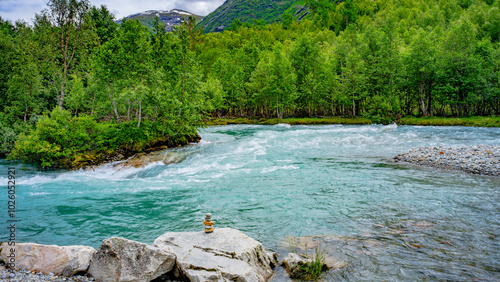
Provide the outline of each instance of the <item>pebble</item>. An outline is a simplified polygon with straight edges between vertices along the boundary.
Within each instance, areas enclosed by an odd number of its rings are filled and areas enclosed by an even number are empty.
[[[69,277],[57,276],[52,273],[47,274],[39,273],[33,273],[29,271],[22,269],[24,270],[17,270],[12,273],[8,270],[0,271],[0,282],[8,282],[6,281],[13,282],[26,282],[24,281],[30,282],[46,281],[67,282],[88,282],[95,281],[94,278],[83,276],[75,276]]]
[[[433,168],[453,170],[474,174],[492,176],[500,176],[500,146],[494,145],[476,145],[472,146],[452,147],[424,147],[411,149],[408,153],[400,154],[392,159],[396,162],[404,162]]]

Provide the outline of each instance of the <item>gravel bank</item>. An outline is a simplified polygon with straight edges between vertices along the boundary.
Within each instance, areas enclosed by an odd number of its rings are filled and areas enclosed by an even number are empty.
[[[7,270],[3,270],[5,271],[0,271],[0,282],[8,282],[6,281],[12,282],[16,281],[23,282],[45,281],[68,282],[85,282],[96,281],[92,278],[81,276],[65,277],[57,276],[49,274],[49,275],[38,273],[35,274],[25,270],[19,270],[12,273]]]
[[[396,162],[404,162],[429,167],[443,169],[460,171],[473,174],[492,176],[500,176],[500,146],[488,145],[474,145],[476,146],[456,147],[423,147],[416,149],[411,149],[408,153],[400,154],[392,159]]]

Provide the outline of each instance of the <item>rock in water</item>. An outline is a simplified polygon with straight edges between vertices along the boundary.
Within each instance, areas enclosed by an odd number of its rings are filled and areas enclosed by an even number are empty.
[[[250,282],[261,281],[266,281],[272,276],[273,272],[272,268],[277,265],[276,254],[268,252],[263,248],[262,244],[252,238],[237,230],[229,228],[216,228],[213,233],[197,232],[178,232],[166,233],[155,240],[154,246],[160,248],[177,256],[177,270],[175,271],[178,279],[188,279],[192,281],[246,281]]]
[[[113,237],[103,241],[101,246],[92,257],[88,273],[98,281],[150,281],[172,270],[175,264],[175,255],[172,254],[158,248],[141,243],[121,238]]]
[[[282,263],[283,266],[286,270],[289,275],[293,275],[292,274],[298,266],[303,265],[304,265],[312,262],[313,260],[295,253],[289,253],[284,259]]]
[[[56,275],[70,276],[87,271],[91,257],[95,252],[95,248],[84,246],[67,246],[43,245],[32,243],[16,243],[15,250],[16,259],[15,264],[16,269],[24,269],[35,272],[41,272],[45,274],[52,273]],[[1,255],[2,259],[7,263],[11,247],[7,243],[3,243]]]

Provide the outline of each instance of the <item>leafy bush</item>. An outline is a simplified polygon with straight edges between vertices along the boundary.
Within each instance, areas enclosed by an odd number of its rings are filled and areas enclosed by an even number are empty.
[[[171,132],[152,122],[145,120],[140,128],[135,120],[121,123],[105,122],[97,122],[93,117],[85,115],[74,117],[69,112],[56,107],[49,116],[42,117],[38,122],[35,129],[27,134],[20,134],[8,158],[37,163],[44,167],[77,167],[90,161],[95,162],[104,161],[106,155],[111,155],[119,149],[123,149],[131,153],[138,152],[159,139],[167,139],[174,136],[164,135]],[[174,143],[187,143],[186,135],[191,138],[195,133],[194,129],[185,128],[179,135],[176,140],[168,140]]]

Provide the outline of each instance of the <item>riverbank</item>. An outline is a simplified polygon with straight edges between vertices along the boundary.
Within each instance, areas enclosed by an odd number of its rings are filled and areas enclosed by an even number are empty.
[[[191,143],[198,143],[201,139],[197,132],[194,134],[172,138],[157,139],[147,144],[142,144],[140,143],[135,146],[123,146],[115,150],[92,152],[87,154],[83,154],[72,157],[61,159],[62,168],[74,170],[84,168],[94,168],[106,163],[120,161],[124,161],[137,154],[140,156],[161,150],[188,145]]]
[[[421,166],[449,170],[459,171],[472,174],[491,176],[500,176],[500,146],[486,145],[474,145],[476,146],[456,147],[423,147],[416,149],[412,149],[407,153],[401,154],[393,158],[394,162],[405,162]]]
[[[284,119],[276,118],[269,119],[261,118],[246,117],[244,118],[222,118],[207,120],[205,121],[205,125],[210,126],[218,125],[241,124],[248,124],[271,125],[281,124],[279,123],[294,125],[308,125],[331,124],[344,124],[361,125],[372,124],[373,122],[366,118],[345,118],[335,117],[313,118],[282,118]]]
[[[206,120],[205,125],[209,126],[235,124],[249,124],[272,125],[281,123],[293,125],[310,125],[333,124],[360,125],[373,124],[374,122],[367,118],[349,118],[335,117],[313,118],[285,118],[281,119],[277,118],[268,119],[262,118],[250,118],[221,118]],[[465,118],[437,117],[419,117],[407,116],[395,121],[396,124],[401,125],[439,126],[463,126],[486,127],[500,127],[500,117],[469,117]]]
[[[500,117],[481,117],[481,116],[453,118],[449,117],[418,117],[409,116],[402,118],[398,121],[398,125],[410,125],[433,126],[462,126],[485,127],[500,127]]]

